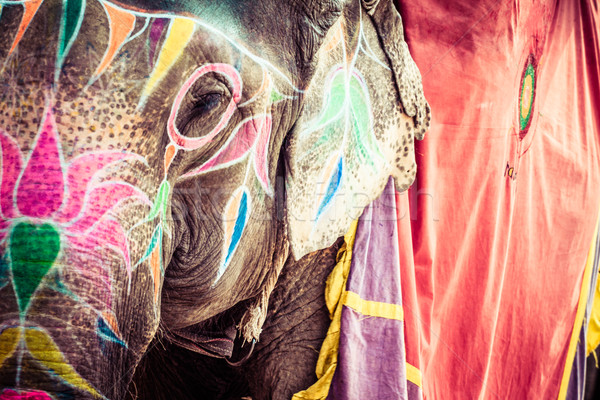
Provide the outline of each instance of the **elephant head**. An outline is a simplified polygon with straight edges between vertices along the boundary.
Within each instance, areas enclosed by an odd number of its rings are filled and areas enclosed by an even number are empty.
[[[35,0],[0,0],[2,35],[0,42],[0,382],[0,398],[122,398],[135,368],[157,331],[180,345],[221,356],[222,350],[211,342],[202,346],[200,339],[215,319],[231,318],[246,340],[258,340],[267,300],[289,251],[297,258],[330,245],[380,192],[391,174],[399,189],[406,189],[415,177],[413,139],[422,137],[429,122],[429,108],[423,96],[420,77],[403,39],[401,20],[391,1],[315,0],[300,2],[253,1]]]

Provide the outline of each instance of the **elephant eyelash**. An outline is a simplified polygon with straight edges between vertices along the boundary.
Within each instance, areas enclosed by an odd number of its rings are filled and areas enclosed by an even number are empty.
[[[191,112],[192,118],[200,116],[214,109],[220,104],[223,97],[221,93],[208,93],[200,96],[195,101]]]
[[[191,103],[188,107],[188,111],[183,114],[186,116],[178,121],[178,127],[182,132],[195,130],[197,128],[202,130],[203,125],[209,124],[210,126],[212,120],[219,117],[217,111],[223,103],[224,95],[218,92],[211,92],[193,97],[190,102]]]

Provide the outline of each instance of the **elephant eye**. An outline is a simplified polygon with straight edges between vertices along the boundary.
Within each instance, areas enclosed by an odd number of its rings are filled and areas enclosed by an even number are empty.
[[[219,93],[209,93],[200,96],[195,102],[192,111],[193,118],[194,117],[200,116],[210,111],[219,105],[221,101],[222,95]]]
[[[177,127],[188,136],[199,136],[198,133],[207,131],[212,127],[217,124],[221,116],[218,111],[227,98],[226,94],[213,89],[209,92],[205,92],[201,94],[195,94],[189,93],[187,111],[179,113]]]
[[[183,84],[179,89],[174,101],[169,119],[169,134],[174,141],[184,148],[193,149],[201,147],[212,140],[218,133],[222,131],[233,114],[241,97],[241,79],[238,73],[233,67],[223,64],[205,64],[197,69]]]

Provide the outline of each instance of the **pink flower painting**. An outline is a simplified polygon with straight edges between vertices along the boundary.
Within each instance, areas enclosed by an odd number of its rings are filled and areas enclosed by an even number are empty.
[[[18,392],[14,390],[10,389],[4,389],[0,394],[0,400],[53,400],[47,393],[39,391],[20,391]]]
[[[116,253],[131,277],[131,264],[127,233],[116,218],[113,211],[127,199],[151,206],[151,202],[141,190],[127,183],[102,176],[103,180],[97,179],[101,171],[120,162],[129,161],[146,162],[142,157],[129,153],[112,151],[84,153],[65,163],[52,107],[48,105],[32,150],[27,154],[23,154],[17,142],[0,128],[0,243],[5,250],[4,258],[10,267],[14,289],[22,318],[26,316],[28,308],[35,297],[35,292],[43,283],[44,278],[54,267],[57,260],[90,283],[92,288],[76,298],[98,313],[98,333],[114,341],[120,341],[120,336],[112,308],[111,270],[105,264],[105,258],[97,254]]]

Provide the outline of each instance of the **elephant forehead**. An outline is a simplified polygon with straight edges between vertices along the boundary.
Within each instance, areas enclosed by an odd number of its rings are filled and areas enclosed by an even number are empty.
[[[34,147],[44,119],[48,110],[53,115],[59,135],[63,159],[67,161],[84,153],[119,150],[136,153],[145,157],[156,155],[158,147],[164,149],[163,136],[166,132],[167,120],[172,110],[173,100],[191,71],[208,60],[207,54],[220,61],[235,64],[241,69],[242,55],[230,45],[219,47],[224,41],[209,40],[206,31],[201,32],[194,30],[197,37],[190,39],[190,44],[169,43],[164,36],[157,46],[154,64],[140,67],[138,57],[128,55],[143,48],[144,43],[124,46],[121,56],[102,69],[101,64],[107,61],[94,48],[87,48],[62,67],[63,71],[58,82],[53,85],[55,65],[53,55],[42,52],[33,57],[14,55],[10,63],[16,67],[2,70],[2,76],[6,83],[0,93],[0,128],[17,142],[22,151],[26,152]],[[266,76],[261,66],[246,58],[242,75],[244,79],[243,95],[248,98],[254,96],[264,84]],[[193,56],[187,56],[183,50],[188,46],[192,46]],[[187,27],[179,26],[172,29],[184,31]],[[162,28],[167,31],[168,23]]]
[[[102,90],[120,90],[127,93],[133,100],[143,103],[157,90],[164,100],[166,91],[176,88],[195,67],[210,62],[226,62],[234,65],[243,74],[241,60],[243,54],[261,64],[275,68],[262,56],[273,53],[260,48],[257,41],[243,43],[239,33],[245,31],[233,16],[242,14],[241,10],[219,3],[218,12],[209,5],[184,6],[189,2],[168,2],[169,7],[161,2],[71,2],[68,11],[53,18],[44,18],[45,13],[57,11],[48,9],[45,2],[36,2],[26,5],[26,18],[2,19],[6,39],[1,44],[7,52],[13,68],[4,69],[3,73],[12,73],[15,68],[31,65],[30,78],[43,79],[55,89],[67,84],[79,89],[90,87]],[[21,5],[16,2],[5,6],[4,14],[20,10]],[[40,47],[40,38],[48,44]],[[17,50],[26,47],[21,56]]]
[[[18,132],[14,132],[14,138],[20,143],[23,148],[31,148],[40,128],[40,124],[48,110],[53,115],[65,149],[76,146],[76,153],[80,154],[88,151],[105,150],[116,148],[129,148],[136,138],[143,136],[143,130],[147,128],[144,118],[135,112],[135,107],[127,102],[122,93],[117,92],[109,93],[98,93],[94,96],[79,96],[74,98],[66,92],[58,91],[53,94],[53,103],[51,104],[45,99],[47,93],[40,83],[33,83],[27,86],[27,91],[19,96],[14,96],[11,102],[3,102],[0,106],[0,125],[6,132],[10,133],[18,127]]]

